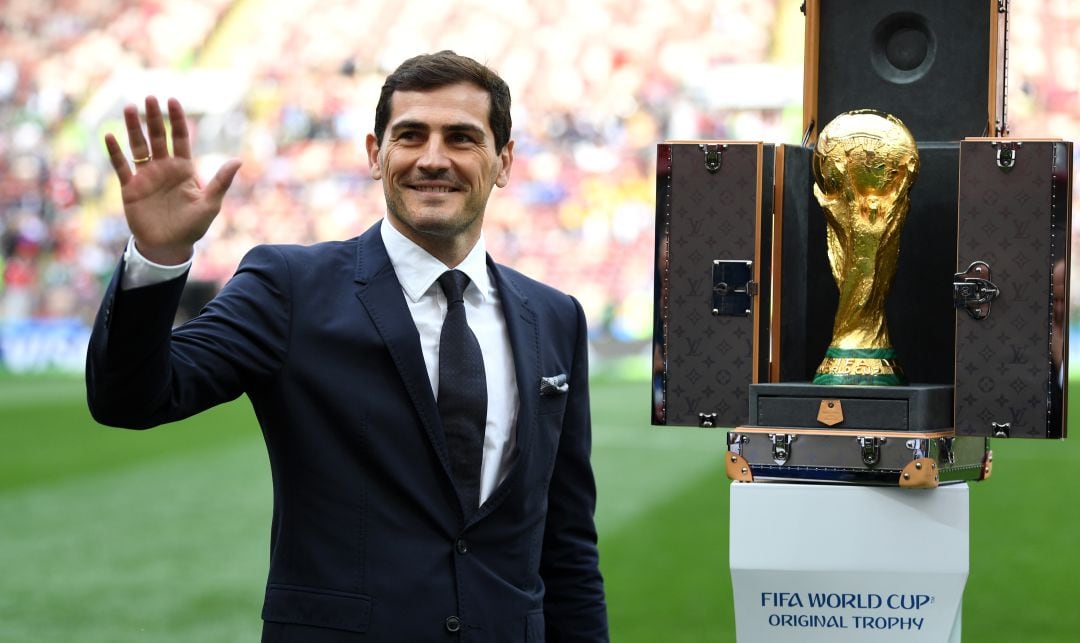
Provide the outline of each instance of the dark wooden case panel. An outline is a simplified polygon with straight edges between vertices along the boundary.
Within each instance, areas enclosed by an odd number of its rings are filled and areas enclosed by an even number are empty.
[[[746,422],[748,415],[748,385],[758,377],[768,359],[756,353],[758,334],[767,331],[767,306],[758,294],[749,297],[742,314],[713,314],[718,286],[714,281],[714,262],[721,261],[749,262],[754,291],[760,283],[769,283],[768,260],[762,261],[761,238],[768,235],[770,217],[761,215],[772,211],[772,146],[759,143],[707,142],[711,151],[720,151],[720,167],[710,170],[702,142],[675,142],[658,145],[657,198],[657,234],[654,351],[653,424],[727,427]]]
[[[854,109],[872,108],[891,113],[902,119],[918,141],[957,141],[965,137],[995,135],[1004,117],[1004,86],[1000,83],[1005,55],[1003,35],[1008,7],[994,0],[807,0],[804,10],[807,18],[805,67],[804,118],[810,140],[816,140],[817,133],[838,114]]]
[[[1041,438],[1065,437],[1065,378],[1067,373],[1068,283],[1072,144],[1054,141],[971,140],[961,143],[956,273],[965,273],[975,261],[988,265],[988,280],[999,292],[981,319],[960,309],[956,314],[956,430],[958,435]],[[1055,315],[1055,293],[1059,296]]]

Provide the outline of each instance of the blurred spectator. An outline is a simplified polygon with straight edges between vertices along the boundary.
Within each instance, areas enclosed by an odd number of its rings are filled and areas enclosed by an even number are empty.
[[[793,21],[778,19],[779,12],[798,13],[798,0],[658,0],[529,2],[290,0],[197,0],[179,3],[142,0],[7,0],[0,24],[0,261],[0,321],[37,317],[90,317],[128,234],[102,145],[102,131],[120,126],[95,115],[116,112],[143,69],[179,75],[228,68],[236,101],[203,86],[202,111],[185,98],[206,175],[227,155],[240,154],[245,161],[222,213],[200,245],[192,281],[221,283],[230,275],[243,253],[255,243],[350,237],[382,215],[380,185],[369,180],[362,143],[374,116],[358,106],[374,105],[382,76],[403,59],[418,52],[451,48],[496,67],[513,87],[518,159],[509,188],[494,195],[486,233],[493,252],[529,275],[580,295],[597,340],[642,342],[651,336],[655,144],[666,138],[731,138],[796,143],[801,135],[796,119],[786,118],[801,98],[801,87],[793,87],[789,103],[735,110],[717,102],[724,92],[707,91],[710,71],[726,65],[774,65],[801,70],[801,57],[781,60]],[[1080,4],[1012,3],[1010,54],[1010,123],[1015,134],[1080,139],[1079,77],[1055,72],[1078,66],[1073,37],[1080,29]],[[765,88],[739,87],[729,91],[777,96]]]

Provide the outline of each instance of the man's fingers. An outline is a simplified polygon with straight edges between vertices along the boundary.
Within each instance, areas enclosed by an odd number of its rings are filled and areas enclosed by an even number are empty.
[[[128,137],[129,146],[134,159],[142,159],[150,157],[150,149],[143,132],[137,108],[130,104],[124,107],[123,114]]]
[[[151,155],[155,158],[166,158],[168,155],[168,150],[166,130],[162,113],[160,106],[156,98],[149,95],[146,99],[146,112],[147,130],[149,135]]]
[[[168,110],[172,133],[173,153],[177,158],[191,159],[191,147],[185,114],[181,105],[178,100],[171,97],[168,101]]]
[[[132,172],[124,153],[115,137],[110,133],[105,135],[105,142],[110,162],[120,182],[120,186],[124,186],[132,177]]]
[[[206,186],[204,190],[204,195],[207,201],[214,204],[219,207],[238,170],[241,165],[241,161],[237,159],[232,159],[221,166],[215,175]]]

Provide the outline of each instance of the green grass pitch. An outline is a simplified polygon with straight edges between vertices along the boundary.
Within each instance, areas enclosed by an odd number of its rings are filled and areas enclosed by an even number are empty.
[[[146,432],[131,432],[95,426],[86,411],[81,380],[1,377],[0,382],[0,643],[238,642],[258,640],[260,608],[266,569],[271,492],[267,460],[249,407],[241,400],[177,425]],[[648,384],[637,381],[598,381],[593,384],[594,460],[600,496],[597,514],[613,637],[617,643],[732,642],[734,630],[728,563],[728,483],[723,472],[724,432],[648,427]],[[971,485],[971,569],[963,609],[963,640],[990,643],[1072,643],[1080,637],[1080,480],[1080,435],[1064,442],[994,441],[995,469],[990,481]]]

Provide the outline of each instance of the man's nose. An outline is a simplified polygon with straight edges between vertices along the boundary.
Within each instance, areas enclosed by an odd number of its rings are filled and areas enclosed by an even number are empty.
[[[437,136],[433,136],[428,139],[417,164],[421,167],[427,169],[438,169],[450,167],[450,161],[445,143],[441,137]]]

